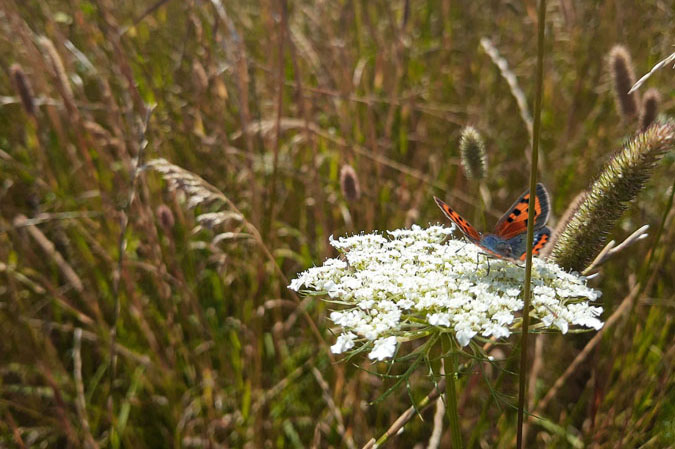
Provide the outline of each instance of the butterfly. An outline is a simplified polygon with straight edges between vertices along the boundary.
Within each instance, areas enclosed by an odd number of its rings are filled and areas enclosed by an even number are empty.
[[[445,203],[435,196],[434,199],[446,216],[456,224],[468,240],[495,257],[515,261],[523,261],[526,257],[526,244],[530,193],[528,189],[520,197],[499,220],[495,226],[493,233],[481,234],[467,221]],[[551,238],[551,230],[545,226],[549,216],[550,208],[549,194],[543,184],[537,183],[535,201],[533,255],[538,255],[542,249]]]

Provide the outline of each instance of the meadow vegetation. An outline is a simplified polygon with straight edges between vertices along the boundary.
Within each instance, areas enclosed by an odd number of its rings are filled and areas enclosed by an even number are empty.
[[[434,414],[438,389],[427,367],[373,362],[362,354],[345,361],[329,351],[340,331],[328,318],[336,306],[287,288],[296,274],[337,255],[328,237],[447,222],[432,197],[441,198],[486,231],[528,185],[536,57],[537,2],[485,2],[437,0],[341,1],[2,0],[0,10],[0,447],[258,448],[361,447],[386,432],[404,412],[411,417],[402,433],[388,437],[385,447],[450,447],[451,438],[441,412]],[[675,446],[675,282],[674,133],[675,87],[672,62],[654,73],[633,95],[615,98],[614,86],[628,86],[675,50],[675,2],[671,0],[548,1],[538,176],[552,194],[552,224],[576,223],[564,237],[581,252],[552,255],[581,271],[612,238],[619,243],[646,224],[648,237],[632,239],[626,248],[609,247],[592,271],[599,274],[588,284],[601,291],[604,327],[598,332],[540,334],[532,339],[526,436],[528,447],[663,448]],[[465,447],[514,448],[519,364],[516,335],[484,348],[496,363],[461,361],[456,400]],[[488,168],[470,178],[461,166],[460,136],[469,124],[481,142]],[[630,185],[628,203],[611,181],[625,178],[620,164],[642,145],[657,149],[638,161],[639,188]],[[565,216],[589,198],[596,202],[575,218]],[[599,174],[607,165],[615,171],[609,182]],[[436,373],[441,359],[430,358]]]

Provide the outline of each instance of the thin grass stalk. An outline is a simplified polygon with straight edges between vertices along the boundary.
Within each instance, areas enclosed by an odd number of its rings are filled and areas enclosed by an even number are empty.
[[[418,406],[412,405],[401,414],[379,439],[371,438],[361,449],[371,449],[376,447],[380,447],[387,441],[389,437],[397,434],[413,417],[427,409],[435,400],[439,398],[446,387],[446,379],[444,376],[428,395],[417,404]]]
[[[76,395],[75,403],[78,416],[81,422],[84,438],[83,446],[87,449],[96,449],[99,447],[93,437],[87,415],[87,411],[82,373],[81,343],[82,337],[82,329],[78,327],[74,330],[73,359],[73,375],[75,383]]]
[[[311,157],[310,172],[311,174],[306,181],[306,185],[308,189],[316,198],[317,202],[314,208],[314,218],[316,223],[321,223],[324,230],[331,229],[327,216],[324,212],[324,194],[319,175],[319,151],[315,133],[311,130],[310,109],[310,105],[307,104],[300,69],[297,58],[296,50],[287,16],[285,22],[286,29],[285,34],[288,40],[288,49],[293,70],[296,90],[296,100],[299,110],[300,115],[303,119],[303,132],[311,150]],[[325,244],[321,252],[327,252]]]
[[[21,432],[19,428],[16,424],[9,410],[6,410],[5,415],[8,424],[11,429],[14,442],[17,446],[22,449],[26,449],[26,446],[21,436]]]
[[[639,285],[633,287],[627,296],[623,298],[619,306],[605,322],[604,326],[593,337],[579,353],[567,368],[563,374],[559,376],[547,393],[537,404],[535,409],[529,414],[529,419],[532,420],[544,410],[561,389],[562,387],[577,370],[588,357],[596,346],[600,343],[605,333],[609,331],[626,312],[630,309],[632,304],[638,300],[640,290]]]
[[[269,239],[271,246],[274,246],[274,234],[270,233],[274,225],[275,215],[275,205],[277,201],[276,194],[277,188],[278,166],[281,136],[281,120],[283,107],[284,87],[285,76],[284,72],[285,66],[284,49],[286,38],[285,33],[287,28],[286,24],[287,18],[287,6],[285,0],[279,0],[279,10],[281,18],[278,29],[278,59],[276,112],[274,130],[272,172],[270,182],[270,194],[268,199],[267,210],[263,223],[263,236]]]
[[[459,421],[456,385],[456,377],[458,365],[457,359],[459,348],[451,337],[450,339],[451,345],[449,355],[445,358],[446,370],[446,381],[445,385],[446,389],[446,409],[449,420],[449,430],[451,434],[452,449],[462,449],[461,429]]]
[[[507,370],[500,370],[493,385],[490,389],[491,393],[483,404],[480,415],[473,426],[473,429],[467,447],[472,448],[477,447],[477,442],[483,435],[483,430],[486,426],[490,426],[492,424],[488,415],[490,408],[495,401],[496,396],[493,392],[499,391],[503,382]],[[485,379],[485,374],[483,374],[483,375]]]
[[[648,275],[650,271],[649,269],[652,264],[654,257],[662,236],[665,225],[673,205],[675,194],[675,179],[673,181],[668,202],[665,208],[658,228],[655,234],[655,237],[647,260],[639,274],[638,281],[641,288],[641,292],[646,290],[648,282]],[[637,301],[632,304],[631,313],[634,311]],[[662,299],[658,302],[661,303]]]
[[[127,201],[121,212],[120,223],[120,231],[117,245],[118,257],[116,266],[113,276],[113,287],[112,291],[114,304],[113,317],[113,321],[110,331],[110,371],[109,375],[110,387],[109,403],[108,404],[111,415],[110,424],[110,436],[111,442],[117,431],[116,421],[111,417],[114,409],[114,389],[117,367],[117,360],[116,347],[117,333],[121,309],[120,292],[120,285],[124,263],[124,255],[126,251],[127,235],[129,224],[129,212],[136,195],[136,186],[139,175],[143,166],[143,161],[144,151],[147,145],[146,134],[150,118],[155,107],[145,107],[146,112],[140,133],[140,139],[137,159],[131,174],[131,179]]]
[[[669,64],[675,61],[675,51],[673,53],[658,63],[654,66],[653,66],[651,70],[637,81],[628,92],[628,94],[631,94],[641,87],[643,83],[653,75],[657,71]]]
[[[531,294],[532,255],[533,245],[535,202],[535,195],[530,195],[528,215],[527,244],[524,292],[524,299],[521,344],[521,355],[519,377],[519,390],[517,432],[517,448],[521,449],[523,445],[523,415],[526,396],[526,388],[528,360],[528,347],[529,315]],[[534,192],[536,188],[539,139],[540,132],[543,73],[544,41],[546,0],[539,0],[538,23],[537,63],[535,101],[530,170],[530,192]]]
[[[328,384],[323,377],[318,369],[314,366],[312,366],[311,370],[322,391],[322,396],[327,405],[330,412],[333,416],[336,422],[338,432],[342,440],[349,449],[356,449],[356,447],[351,434],[346,431],[342,414],[332,398],[330,389]]]

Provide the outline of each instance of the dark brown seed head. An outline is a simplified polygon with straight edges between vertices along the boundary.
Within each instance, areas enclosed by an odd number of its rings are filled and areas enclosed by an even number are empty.
[[[174,225],[175,221],[174,216],[170,208],[166,204],[162,204],[157,207],[156,212],[157,217],[161,227],[166,231],[168,231],[172,229]]]
[[[14,63],[10,68],[11,77],[14,87],[19,95],[22,104],[27,114],[35,116],[36,109],[35,108],[34,97],[29,80],[20,65]]]
[[[644,95],[642,101],[642,106],[640,120],[640,130],[645,131],[654,121],[658,113],[658,107],[661,100],[658,90],[651,88]]]
[[[609,53],[609,67],[613,80],[615,97],[618,109],[625,120],[630,120],[636,118],[639,112],[638,105],[637,93],[627,94],[635,82],[635,77],[630,54],[624,46],[619,45],[615,45]]]
[[[350,202],[355,201],[359,199],[361,194],[359,181],[355,171],[351,166],[346,164],[341,168],[340,177],[340,184],[342,193],[346,200]]]

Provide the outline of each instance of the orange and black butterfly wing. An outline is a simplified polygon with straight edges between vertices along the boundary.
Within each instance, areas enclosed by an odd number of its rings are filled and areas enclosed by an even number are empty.
[[[544,247],[550,240],[551,236],[551,231],[548,227],[544,227],[535,232],[533,247],[533,255],[539,255],[541,251]],[[525,259],[525,253],[520,257],[521,261]]]
[[[437,204],[448,218],[454,222],[468,239],[474,243],[480,242],[482,236],[469,222],[464,219],[456,212],[445,203],[435,196],[434,198]]]
[[[495,227],[494,234],[503,239],[508,240],[513,238],[527,231],[529,203],[530,195],[529,191],[526,191],[499,220]],[[548,219],[550,208],[549,194],[543,184],[539,183],[536,187],[534,226],[535,230],[543,227]]]
[[[511,247],[511,258],[524,261],[526,257],[526,233],[523,233],[507,241]],[[551,230],[545,226],[534,231],[533,250],[533,255],[539,255],[544,246],[550,241],[551,235]]]

